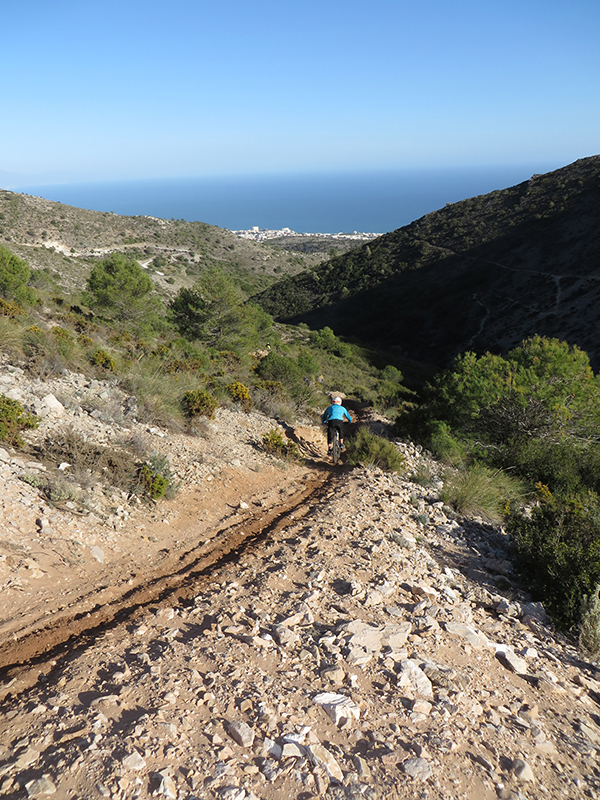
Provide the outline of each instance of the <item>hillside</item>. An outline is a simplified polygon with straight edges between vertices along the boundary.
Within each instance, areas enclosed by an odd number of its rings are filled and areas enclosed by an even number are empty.
[[[594,156],[512,187],[449,205],[355,250],[294,276],[284,278],[257,298],[267,311],[282,320],[307,323],[312,327],[331,326],[337,334],[349,336],[381,346],[400,348],[406,357],[444,365],[457,353],[466,350],[505,352],[526,337],[536,334],[557,337],[586,349],[596,370],[600,365],[600,338],[598,334],[597,308],[600,301],[600,156]]]
[[[504,531],[477,519],[455,514],[438,499],[443,486],[440,467],[409,443],[395,442],[407,461],[404,475],[390,475],[375,469],[327,468],[323,433],[303,425],[294,430],[307,460],[302,464],[283,463],[256,448],[256,442],[274,422],[257,413],[221,408],[202,437],[188,437],[129,418],[119,421],[84,411],[96,397],[106,410],[128,400],[110,381],[93,381],[69,370],[48,380],[34,380],[25,370],[3,357],[0,366],[2,388],[14,397],[31,398],[40,412],[40,428],[25,435],[37,457],[0,447],[0,579],[2,586],[0,689],[4,712],[0,721],[0,796],[10,798],[166,798],[186,800],[273,800],[324,797],[334,800],[395,800],[463,798],[525,800],[599,796],[598,670],[552,627],[542,607],[521,590]],[[97,485],[89,487],[86,502],[49,500],[38,487],[75,468],[41,446],[68,430],[101,444],[147,439],[168,459],[180,483],[176,501],[147,505]],[[409,477],[424,470],[432,475],[429,489]]]
[[[205,266],[218,265],[233,275],[247,294],[264,289],[281,274],[292,274],[319,262],[324,255],[288,251],[241,239],[229,231],[200,222],[161,219],[147,216],[125,216],[76,208],[37,197],[0,190],[0,241],[36,269],[48,268],[63,290],[70,291],[81,288],[93,262],[111,252],[122,252],[133,256],[149,269],[159,291],[168,294],[185,285],[190,285]]]
[[[80,288],[93,260],[111,249],[141,254],[160,291],[194,279],[204,262],[225,264],[227,233],[206,227],[206,259],[191,263],[190,227],[170,221],[95,216],[50,205],[46,228],[34,228],[44,201],[17,196],[4,235],[36,267],[35,257],[52,259],[49,273],[33,274],[0,247],[5,296],[0,304],[0,618],[0,796],[10,798],[169,798],[173,800],[279,800],[283,798],[353,800],[594,798],[600,794],[599,671],[574,640],[557,632],[515,558],[512,536],[479,506],[459,507],[451,488],[460,475],[407,439],[377,440],[359,458],[368,429],[392,437],[391,417],[404,405],[420,414],[398,368],[383,354],[343,342],[330,331],[272,325],[221,281],[206,285],[205,304],[177,317],[178,327],[160,318],[152,283],[136,263],[108,272],[116,282],[92,280],[84,310],[63,287]],[[560,357],[559,368],[543,370],[557,392],[568,380],[569,428],[553,403],[550,410],[573,460],[585,465],[583,453],[579,439],[597,419],[586,400],[595,393],[586,373]],[[341,465],[331,465],[319,412],[339,390],[353,416]],[[600,534],[586,528],[586,576],[594,576]],[[62,285],[33,291],[25,282],[46,276]],[[562,354],[552,343],[537,346],[540,355]],[[476,381],[484,401],[495,394]],[[49,241],[50,218],[59,232]]]

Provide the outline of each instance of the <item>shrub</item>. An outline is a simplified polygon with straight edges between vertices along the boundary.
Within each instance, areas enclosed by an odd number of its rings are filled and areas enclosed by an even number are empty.
[[[468,452],[498,467],[514,466],[521,475],[530,480],[542,480],[554,490],[578,491],[585,479],[581,474],[584,461],[587,471],[600,476],[595,464],[600,420],[600,378],[592,373],[587,355],[578,348],[557,340],[533,336],[503,357],[488,353],[480,357],[470,352],[458,357],[450,370],[440,374],[427,390],[424,404],[399,419],[398,425],[411,435],[421,439],[427,446],[454,463],[460,462]]]
[[[280,431],[275,428],[263,435],[262,440],[263,447],[266,452],[270,454],[285,458],[296,459],[300,458],[300,453],[296,444],[284,438]]]
[[[245,302],[243,296],[231,277],[218,267],[208,267],[192,288],[182,288],[168,306],[169,316],[181,334],[191,340],[202,341],[212,347],[219,347],[240,345],[246,348],[257,346],[258,342],[271,331],[272,320],[262,309]]]
[[[348,445],[348,462],[354,466],[368,466],[377,467],[385,471],[395,472],[403,470],[405,461],[404,457],[395,445],[389,441],[372,433],[367,428],[360,428]]]
[[[13,301],[8,301],[0,298],[0,315],[10,318],[16,318],[17,316],[21,316],[25,314],[24,310],[17,302]]]
[[[214,413],[219,404],[216,398],[208,392],[200,389],[188,391],[183,395],[182,404],[185,412],[189,417],[204,416],[210,418],[214,418]]]
[[[16,256],[5,247],[0,244],[0,296],[10,300],[14,300],[19,304],[26,307],[34,304],[36,299],[35,291],[27,285],[30,275],[30,270],[28,265]]]
[[[531,592],[541,598],[559,627],[568,629],[578,623],[584,595],[590,597],[600,580],[600,505],[597,495],[591,492],[575,495],[563,500],[547,491],[540,493],[539,503],[532,510],[530,516],[518,513],[511,515],[508,522],[508,530],[513,536],[520,565],[526,574]]]
[[[71,466],[71,474],[76,481],[82,484],[99,481],[106,485],[113,486],[126,491],[131,491],[136,479],[137,467],[131,454],[125,450],[106,447],[85,439],[82,434],[71,428],[66,428],[46,438],[40,447],[43,456],[54,461],[67,461]]]
[[[62,503],[70,501],[80,502],[81,500],[74,486],[70,485],[65,479],[55,479],[49,476],[30,475],[25,474],[20,477],[22,481],[38,489],[42,494],[51,504]]]
[[[451,433],[449,426],[443,422],[437,422],[432,428],[428,444],[431,451],[436,458],[447,464],[457,467],[465,462],[467,455],[467,449],[464,443]]]
[[[137,415],[138,420],[165,426],[179,427],[183,421],[181,389],[180,383],[165,373],[161,366],[157,366],[155,361],[144,359],[140,362],[135,363],[121,380],[121,385],[125,392],[136,397],[137,401]]]
[[[164,496],[169,485],[169,479],[153,468],[150,464],[146,463],[141,466],[138,475],[138,481],[139,487],[145,495],[154,500]]]
[[[252,401],[249,390],[245,385],[238,381],[235,381],[226,386],[226,390],[233,401],[239,403],[245,411],[249,411],[252,406]]]
[[[74,347],[74,337],[70,330],[57,326],[51,329],[51,335],[56,345],[58,351],[63,357],[68,357],[72,354]]]
[[[37,417],[25,412],[22,406],[19,402],[0,394],[0,441],[5,442],[9,445],[15,447],[21,447],[25,444],[20,435],[20,431],[27,429],[35,429],[38,425]]]
[[[524,488],[520,481],[509,476],[501,470],[493,470],[481,464],[476,464],[463,469],[447,474],[443,489],[440,492],[440,499],[459,513],[480,516],[492,522],[500,522],[506,509],[523,500]]]
[[[285,391],[283,385],[280,381],[272,380],[260,380],[255,382],[255,388],[260,391],[263,391],[269,394],[269,395],[278,399],[283,399],[285,396]]]
[[[581,620],[579,634],[579,646],[590,655],[593,659],[597,659],[600,655],[600,584],[597,584],[593,592],[589,595],[584,596],[581,608]]]
[[[274,352],[270,352],[267,356],[260,361],[255,370],[259,378],[265,381],[275,381],[281,383],[290,397],[295,401],[297,406],[308,403],[312,399],[313,391],[311,386],[310,375],[315,366],[312,360],[302,355],[297,359]]]
[[[23,347],[23,329],[17,325],[10,319],[6,317],[0,316],[0,352],[11,352],[22,353]]]
[[[426,488],[433,486],[434,480],[431,471],[425,466],[421,464],[417,468],[409,477],[410,481]]]
[[[96,366],[98,366],[113,372],[117,371],[116,370],[116,363],[112,356],[102,349],[96,349],[92,357],[92,363]]]

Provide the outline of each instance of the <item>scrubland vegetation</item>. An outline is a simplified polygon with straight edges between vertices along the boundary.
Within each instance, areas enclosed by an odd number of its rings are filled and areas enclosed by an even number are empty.
[[[458,513],[478,515],[504,527],[511,538],[524,583],[536,599],[541,599],[561,628],[579,630],[582,647],[599,654],[600,516],[600,377],[594,373],[587,353],[558,339],[534,334],[503,355],[465,351],[445,370],[436,372],[383,351],[343,339],[326,324],[314,329],[275,322],[269,312],[287,317],[351,298],[378,317],[374,328],[355,316],[354,337],[375,340],[391,318],[385,298],[397,303],[388,281],[397,273],[411,273],[402,292],[403,310],[415,296],[404,289],[418,283],[416,272],[438,262],[458,279],[454,288],[480,298],[488,285],[468,259],[451,271],[457,242],[471,253],[500,237],[504,246],[542,234],[555,224],[557,212],[568,218],[570,196],[583,197],[581,174],[600,168],[594,159],[569,177],[550,207],[547,181],[533,179],[526,185],[451,207],[377,241],[278,283],[256,303],[248,296],[259,284],[214,260],[186,263],[186,284],[166,287],[143,270],[133,250],[90,259],[85,284],[67,292],[52,268],[33,269],[13,252],[0,245],[0,348],[23,361],[31,373],[44,376],[66,369],[109,380],[136,398],[137,419],[197,435],[219,406],[261,411],[287,425],[300,418],[317,422],[332,392],[341,392],[396,419],[396,433],[423,445],[446,465],[442,499]],[[402,469],[402,457],[390,443],[362,429],[349,445],[349,463]],[[139,460],[125,479],[142,495],[156,499],[169,493],[168,466],[149,456]],[[462,325],[455,292],[441,297],[450,278],[443,279],[435,296],[422,297],[445,322],[420,328],[422,335],[447,337],[446,324]],[[0,440],[20,447],[20,433],[36,419],[7,398],[0,398]],[[263,448],[283,458],[298,458],[299,452],[275,430],[262,441]],[[538,317],[529,315],[521,330],[529,331]],[[580,290],[566,281],[562,288]],[[174,223],[168,233],[177,239]],[[579,266],[590,272],[590,262]]]
[[[422,402],[397,418],[398,431],[423,443],[440,459],[459,471],[446,481],[445,500],[461,512],[477,512],[495,521],[504,517],[530,591],[542,598],[558,623],[567,629],[578,621],[583,600],[592,596],[600,579],[600,378],[593,373],[585,352],[555,339],[533,337],[504,356],[487,354],[479,357],[470,352],[461,356],[422,391]]]
[[[342,387],[347,395],[384,409],[395,408],[413,396],[404,386],[402,373],[384,354],[341,341],[328,327],[320,331],[275,324],[269,314],[250,302],[231,276],[215,265],[206,269],[191,287],[183,287],[171,298],[159,295],[152,280],[135,259],[124,253],[114,253],[94,262],[83,291],[67,295],[44,280],[47,273],[32,269],[7,249],[0,247],[0,278],[1,282],[0,325],[3,349],[24,358],[30,371],[42,376],[68,369],[113,382],[136,399],[136,414],[139,419],[191,433],[201,431],[202,419],[211,419],[219,405],[262,411],[286,424],[300,417],[317,421],[331,394]],[[147,493],[157,495],[156,487]]]

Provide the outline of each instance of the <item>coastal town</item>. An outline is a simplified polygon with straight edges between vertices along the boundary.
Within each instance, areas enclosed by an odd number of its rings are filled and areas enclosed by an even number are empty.
[[[250,229],[246,230],[235,230],[231,232],[241,238],[261,242],[273,239],[292,236],[297,237],[308,237],[312,238],[319,237],[326,239],[347,240],[368,241],[383,235],[380,233],[354,231],[351,233],[299,233],[287,227],[276,230],[254,226]]]

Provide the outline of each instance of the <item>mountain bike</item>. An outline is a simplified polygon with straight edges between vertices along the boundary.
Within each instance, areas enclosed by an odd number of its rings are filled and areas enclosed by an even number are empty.
[[[335,466],[340,459],[341,455],[340,434],[339,428],[334,427],[332,431],[332,461]]]

